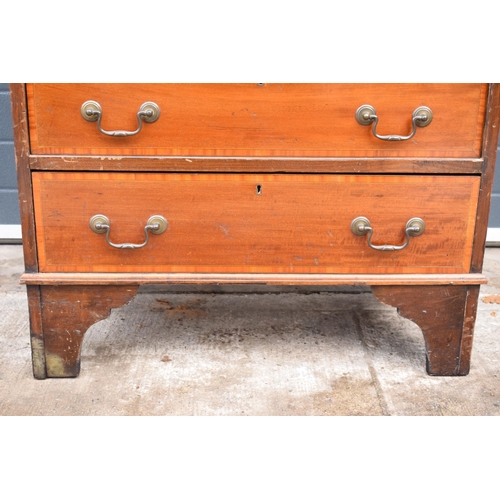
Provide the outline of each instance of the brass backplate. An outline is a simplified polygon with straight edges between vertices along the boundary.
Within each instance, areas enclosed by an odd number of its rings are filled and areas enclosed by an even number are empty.
[[[430,108],[429,108],[425,106],[421,106],[416,109],[413,114],[413,117],[418,116],[422,116],[422,115],[426,116],[426,120],[417,120],[416,119],[415,124],[420,127],[424,127],[430,124],[433,118],[433,114]]]
[[[144,102],[140,107],[140,111],[145,112],[150,111],[151,115],[150,116],[144,115],[142,115],[142,119],[144,122],[151,123],[155,122],[159,118],[160,114],[160,109],[158,105],[156,103],[152,102]]]
[[[90,100],[83,103],[81,107],[81,114],[85,120],[93,122],[98,120],[98,114],[93,113],[95,111],[102,113],[102,108],[99,103],[95,101]],[[89,114],[87,113],[91,111],[93,112]]]
[[[98,215],[95,215],[91,218],[89,223],[90,227],[95,233],[100,234],[107,232],[107,228],[99,227],[98,229],[97,225],[102,224],[100,225],[105,225],[109,226],[110,223],[109,218],[104,215],[100,214],[96,214]]]
[[[370,105],[361,105],[357,110],[355,116],[358,123],[365,126],[369,125],[373,122],[374,118],[370,117],[372,115],[376,115],[375,109]]]
[[[356,235],[361,236],[367,234],[368,230],[365,228],[370,227],[370,224],[369,220],[365,217],[357,217],[352,221],[351,226],[351,231]]]
[[[147,224],[148,225],[153,225],[157,224],[159,226],[158,229],[150,229],[150,232],[154,234],[161,234],[166,230],[168,226],[168,222],[167,221],[163,216],[157,215],[153,215],[148,219]]]
[[[407,229],[411,227],[418,227],[420,231],[411,231],[409,234],[412,236],[418,236],[422,234],[425,230],[426,225],[425,224],[424,220],[420,218],[413,218],[408,221],[406,225],[406,229]]]

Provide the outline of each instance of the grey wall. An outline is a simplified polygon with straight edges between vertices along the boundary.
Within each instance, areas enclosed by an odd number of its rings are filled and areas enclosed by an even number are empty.
[[[0,83],[0,224],[20,224],[17,193],[13,141],[9,88],[8,84]],[[492,203],[490,215],[489,227],[500,228],[500,150],[497,157],[495,181],[493,190]]]
[[[494,183],[492,196],[489,222],[488,226],[491,227],[500,228],[500,140],[499,143],[499,147],[497,150],[497,154]]]
[[[17,184],[15,166],[10,100],[9,87],[7,83],[0,83],[0,224],[20,224],[20,220],[17,193]]]

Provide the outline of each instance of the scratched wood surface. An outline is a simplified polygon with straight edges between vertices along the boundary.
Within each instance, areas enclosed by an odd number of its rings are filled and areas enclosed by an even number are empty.
[[[258,273],[121,273],[108,273],[104,272],[94,273],[44,273],[24,273],[19,280],[19,284],[36,285],[49,285],[54,286],[74,284],[79,285],[141,285],[145,284],[158,285],[170,284],[207,285],[244,285],[248,284],[253,285],[287,286],[302,285],[308,286],[323,285],[428,285],[434,286],[441,285],[453,285],[488,284],[488,278],[482,274],[394,274],[322,274],[276,273],[272,274]]]
[[[40,286],[41,315],[43,330],[43,343],[45,355],[45,362],[46,376],[52,378],[76,377],[80,370],[80,352],[84,335],[88,328],[98,321],[107,318],[113,308],[121,307],[132,299],[137,292],[138,286],[53,286]],[[41,375],[34,370],[35,376]]]
[[[11,84],[10,88],[11,96],[13,129],[15,146],[16,168],[19,197],[19,204],[22,232],[23,250],[26,270],[32,272],[38,269],[34,222],[33,215],[33,205],[31,179],[29,156],[30,152],[26,97],[24,84]]]
[[[479,286],[437,286],[433,287],[421,286],[375,286],[371,289],[380,302],[397,308],[400,315],[416,323],[422,330],[425,340],[427,363],[427,371],[430,375],[449,376],[469,374],[475,320],[476,316],[479,292]]]
[[[481,195],[478,201],[478,205],[471,271],[481,273],[484,255],[486,236],[490,211],[490,205],[496,160],[500,123],[500,84],[492,84],[489,89],[488,104],[488,114],[485,129],[483,149],[483,162],[480,191]]]
[[[403,159],[391,158],[366,158],[362,159],[348,158],[328,158],[310,157],[306,158],[278,157],[170,157],[160,156],[156,157],[96,156],[81,156],[33,155],[29,158],[32,170],[59,171],[76,170],[80,171],[133,172],[186,172],[283,173],[377,173],[386,174],[390,173],[431,174],[471,174],[480,175],[483,170],[484,159],[480,158],[471,159],[429,158],[407,158]]]
[[[316,157],[436,157],[476,158],[480,156],[488,86],[484,84],[259,84],[27,84],[32,152],[36,154],[133,155]],[[99,133],[96,123],[86,122],[80,114],[81,105],[88,100],[98,101],[103,108],[102,128],[109,130],[134,130],[138,127],[136,114],[143,102],[154,101],[162,108],[158,122],[144,125],[141,133],[132,137],[109,137]],[[422,105],[432,108],[435,117],[429,126],[419,129],[411,141],[389,142],[375,139],[369,126],[360,126],[355,119],[355,111],[363,104],[373,105],[379,117],[378,134],[409,135],[413,110]]]
[[[279,273],[431,273],[469,273],[475,217],[480,178],[475,176],[407,176],[256,174],[162,174],[33,172],[33,180],[40,272],[126,272]],[[374,229],[373,244],[403,244],[407,220],[414,217],[423,218],[427,226],[424,234],[411,240],[406,250],[385,252],[369,249],[366,236],[355,236],[350,229],[351,221],[358,216],[368,217]],[[168,221],[168,230],[160,235],[151,235],[149,245],[140,249],[127,250],[111,248],[105,241],[105,235],[92,232],[89,226],[91,216],[105,214],[111,221],[110,240],[115,243],[143,243],[144,227],[149,217],[156,214],[164,216]]]

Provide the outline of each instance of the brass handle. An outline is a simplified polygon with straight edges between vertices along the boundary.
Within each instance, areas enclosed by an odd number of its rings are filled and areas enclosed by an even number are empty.
[[[135,249],[144,247],[149,242],[149,231],[154,234],[162,234],[167,228],[168,224],[166,219],[159,215],[154,215],[149,218],[145,227],[144,228],[145,238],[146,236],[145,242],[141,244],[134,244],[130,243],[116,244],[111,242],[109,238],[110,228],[110,222],[108,217],[101,214],[96,214],[90,220],[90,226],[93,231],[98,234],[106,233],[106,242],[112,247],[120,249]]]
[[[373,123],[372,132],[375,137],[381,140],[390,141],[402,141],[411,139],[415,135],[417,126],[422,127],[429,125],[433,118],[433,114],[430,108],[423,106],[419,107],[413,112],[412,119],[412,131],[408,136],[390,135],[382,136],[377,134],[376,129],[378,122],[378,117],[374,108],[370,105],[362,105],[357,109],[355,116],[358,123],[364,126],[367,126]]]
[[[160,108],[155,102],[146,102],[141,105],[139,111],[137,112],[138,128],[134,131],[125,131],[123,130],[107,131],[101,128],[102,108],[98,102],[89,100],[89,101],[84,102],[81,108],[81,113],[84,119],[91,122],[97,121],[98,130],[105,135],[117,137],[126,137],[136,135],[141,131],[143,122],[152,123],[159,119],[160,113]]]
[[[406,242],[402,245],[373,245],[371,241],[373,230],[370,226],[370,221],[365,217],[356,217],[351,224],[351,229],[354,234],[358,236],[362,236],[368,233],[369,234],[367,243],[369,247],[375,250],[386,251],[396,251],[401,250],[407,247],[411,236],[415,237],[421,235],[425,229],[425,222],[420,218],[412,218],[407,222],[405,231],[406,237]]]

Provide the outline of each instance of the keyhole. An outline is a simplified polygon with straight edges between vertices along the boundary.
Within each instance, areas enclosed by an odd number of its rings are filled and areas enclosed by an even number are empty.
[[[261,195],[262,193],[262,187],[259,183],[257,186],[256,184],[256,193],[257,195]]]

